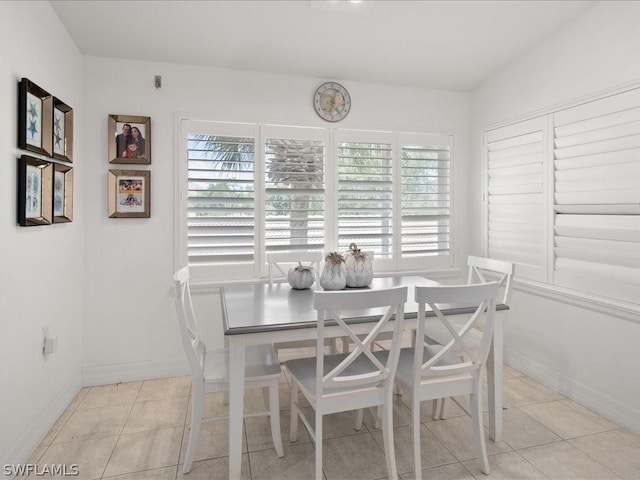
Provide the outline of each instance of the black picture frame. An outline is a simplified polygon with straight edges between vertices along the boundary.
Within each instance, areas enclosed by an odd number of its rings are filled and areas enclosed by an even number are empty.
[[[53,136],[52,131],[53,109],[53,97],[45,90],[26,78],[22,78],[18,85],[18,148],[51,157],[53,156]]]
[[[53,97],[52,122],[52,152],[55,159],[67,162],[73,162],[73,109],[56,97]]]
[[[20,226],[28,226],[47,225],[52,223],[53,204],[52,199],[53,177],[53,163],[48,161],[26,155],[22,155],[18,160],[17,189],[17,221]]]

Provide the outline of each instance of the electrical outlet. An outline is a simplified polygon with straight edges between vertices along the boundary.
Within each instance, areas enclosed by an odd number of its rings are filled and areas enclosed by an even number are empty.
[[[43,328],[42,326],[42,346],[43,356],[45,353],[45,345],[46,339],[49,335],[49,328],[48,326],[44,326]]]

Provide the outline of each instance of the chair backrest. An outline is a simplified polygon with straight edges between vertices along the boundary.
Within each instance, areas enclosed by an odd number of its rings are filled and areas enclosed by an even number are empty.
[[[293,252],[273,252],[267,253],[267,258],[269,278],[269,283],[286,281],[289,268],[300,263],[306,266],[312,266],[318,275],[320,274],[319,269],[323,259],[323,253],[320,251],[295,251]]]
[[[508,262],[482,257],[472,256],[468,256],[467,264],[468,266],[468,284],[479,283],[485,283],[491,281],[497,281],[503,290],[503,294],[501,298],[501,304],[510,305],[512,278],[514,270],[513,264]]]
[[[316,379],[322,379],[316,383],[316,398],[320,398],[329,390],[339,388],[357,388],[362,389],[384,385],[389,388],[395,375],[398,361],[404,317],[404,308],[407,298],[407,287],[400,286],[386,289],[334,291],[314,291],[314,306],[318,315],[318,334],[316,350]],[[328,372],[324,371],[325,322],[335,322],[341,329],[341,336],[346,336],[355,346],[354,350]],[[373,346],[377,336],[393,319],[394,323],[392,343],[386,363],[381,363],[373,354]],[[361,340],[346,321],[350,318],[355,318],[364,316],[380,317],[365,324],[369,327],[365,338]],[[367,365],[367,371],[355,372],[348,367],[364,361]]]
[[[459,375],[480,369],[487,359],[492,339],[497,295],[499,290],[499,282],[489,282],[480,284],[443,286],[415,286],[415,300],[418,305],[418,322],[416,334],[416,345],[413,370],[415,385],[420,379],[442,376]],[[440,347],[431,345],[424,340],[429,328],[426,324],[427,305],[450,334],[448,338]],[[458,309],[470,310],[466,322],[451,321],[441,310]],[[480,345],[471,345],[467,336],[478,323],[484,321]],[[464,360],[448,362],[454,352],[463,354]],[[427,361],[423,361],[423,349],[429,350],[430,356]],[[456,317],[460,314],[458,310]]]
[[[206,347],[199,334],[189,286],[189,267],[183,267],[174,274],[175,303],[178,319],[179,327],[184,349],[193,377],[198,378],[203,378],[204,374],[204,358],[206,354]]]

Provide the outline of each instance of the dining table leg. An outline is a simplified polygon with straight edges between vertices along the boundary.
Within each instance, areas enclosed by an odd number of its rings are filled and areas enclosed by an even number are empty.
[[[229,453],[229,480],[240,480],[241,476],[241,464],[242,442],[244,402],[244,396],[246,352],[246,346],[241,335],[232,335],[229,339]]]
[[[503,413],[503,373],[504,315],[500,312],[496,312],[494,326],[494,332],[492,344],[487,361],[488,412],[489,414],[489,432],[490,438],[496,442],[501,441],[502,435]]]

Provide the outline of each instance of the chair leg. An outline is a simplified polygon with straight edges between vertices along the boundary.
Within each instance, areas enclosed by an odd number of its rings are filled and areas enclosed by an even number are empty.
[[[437,419],[438,410],[439,406],[439,399],[433,399],[432,402],[432,419],[435,420]]]
[[[402,392],[396,383],[394,383],[393,391],[394,395],[402,395]]]
[[[188,444],[183,467],[183,473],[189,473],[191,469],[194,456],[196,452],[197,444],[202,422],[203,414],[204,386],[201,381],[194,381],[192,384],[193,397],[192,402],[191,427]]]
[[[292,380],[290,392],[291,393],[290,400],[290,441],[294,443],[297,439],[297,432],[298,410],[298,386],[295,380]]]
[[[269,387],[269,413],[273,443],[278,457],[283,457],[284,455],[280,427],[279,395],[278,382],[276,378]]]
[[[350,351],[350,343],[347,337],[342,337],[341,341],[342,345],[342,353],[349,353]],[[337,351],[337,346],[336,349]]]
[[[322,468],[322,464],[323,456],[322,458],[323,432],[323,419],[321,414],[316,410],[315,415],[315,480],[323,480]]]
[[[387,399],[382,407],[382,426],[383,442],[388,475],[390,480],[397,480],[398,476],[395,456],[393,426],[393,411],[391,391]]]
[[[362,427],[363,419],[363,409],[357,409],[356,412],[355,419],[355,423],[354,427],[356,431],[360,431]]]
[[[445,414],[446,398],[442,398],[433,400],[433,405],[432,418],[435,420],[442,420],[445,418]]]
[[[478,375],[474,380],[474,391],[470,396],[471,415],[474,429],[474,436],[476,445],[481,461],[481,466],[483,473],[489,475],[490,471],[485,442],[482,415],[482,396],[479,377]]]
[[[412,401],[411,409],[412,419],[412,433],[413,445],[414,467],[414,472],[415,480],[421,480],[421,448],[420,429],[421,425],[420,418],[420,400],[416,391],[411,391]]]

